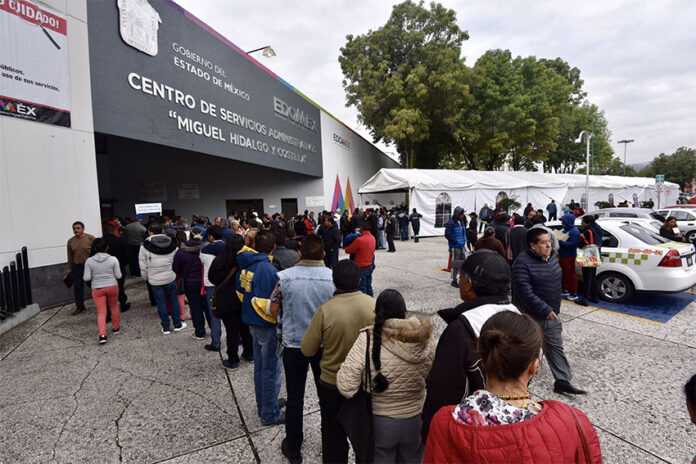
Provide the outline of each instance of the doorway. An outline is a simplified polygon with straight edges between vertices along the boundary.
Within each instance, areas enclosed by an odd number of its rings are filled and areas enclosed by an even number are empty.
[[[281,211],[283,215],[287,218],[295,217],[298,213],[298,205],[296,197],[292,199],[287,198],[285,199],[281,199]]]
[[[260,217],[264,211],[263,199],[233,199],[229,200],[226,200],[226,206],[227,216],[233,215],[236,211],[240,213],[245,212],[249,213],[253,211],[257,212]]]

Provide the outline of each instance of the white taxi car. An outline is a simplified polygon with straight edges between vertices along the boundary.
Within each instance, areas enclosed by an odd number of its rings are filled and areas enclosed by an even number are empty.
[[[596,222],[604,231],[601,253],[602,262],[597,271],[599,293],[605,300],[617,303],[627,301],[637,292],[669,292],[674,293],[686,290],[696,285],[696,251],[693,244],[675,242],[667,240],[652,229],[631,220],[600,219]]]

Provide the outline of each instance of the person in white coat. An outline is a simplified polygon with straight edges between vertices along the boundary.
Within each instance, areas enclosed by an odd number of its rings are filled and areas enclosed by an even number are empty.
[[[177,296],[176,275],[172,268],[173,260],[178,248],[176,240],[163,233],[161,225],[153,224],[149,226],[149,237],[143,242],[139,254],[139,262],[142,277],[150,284],[157,305],[157,309],[161,322],[163,335],[169,335],[171,326],[166,301],[169,301],[174,325],[174,331],[179,331],[186,327],[186,323],[180,320],[180,308]]]

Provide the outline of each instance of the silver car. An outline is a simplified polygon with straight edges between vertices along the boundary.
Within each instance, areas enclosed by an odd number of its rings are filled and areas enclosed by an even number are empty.
[[[670,216],[676,217],[677,225],[680,231],[689,241],[694,242],[696,239],[696,208],[667,208],[655,211],[663,218],[663,220]]]
[[[661,220],[663,223],[664,220],[660,214],[648,208],[608,208],[592,211],[586,214],[596,217],[594,219],[617,218],[640,218]]]

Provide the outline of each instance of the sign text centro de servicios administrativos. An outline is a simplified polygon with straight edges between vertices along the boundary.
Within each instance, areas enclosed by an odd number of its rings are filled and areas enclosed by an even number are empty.
[[[198,24],[174,3],[166,0],[88,0],[89,45],[95,131],[150,142],[319,177],[322,173],[320,114],[318,109],[209,30]]]

